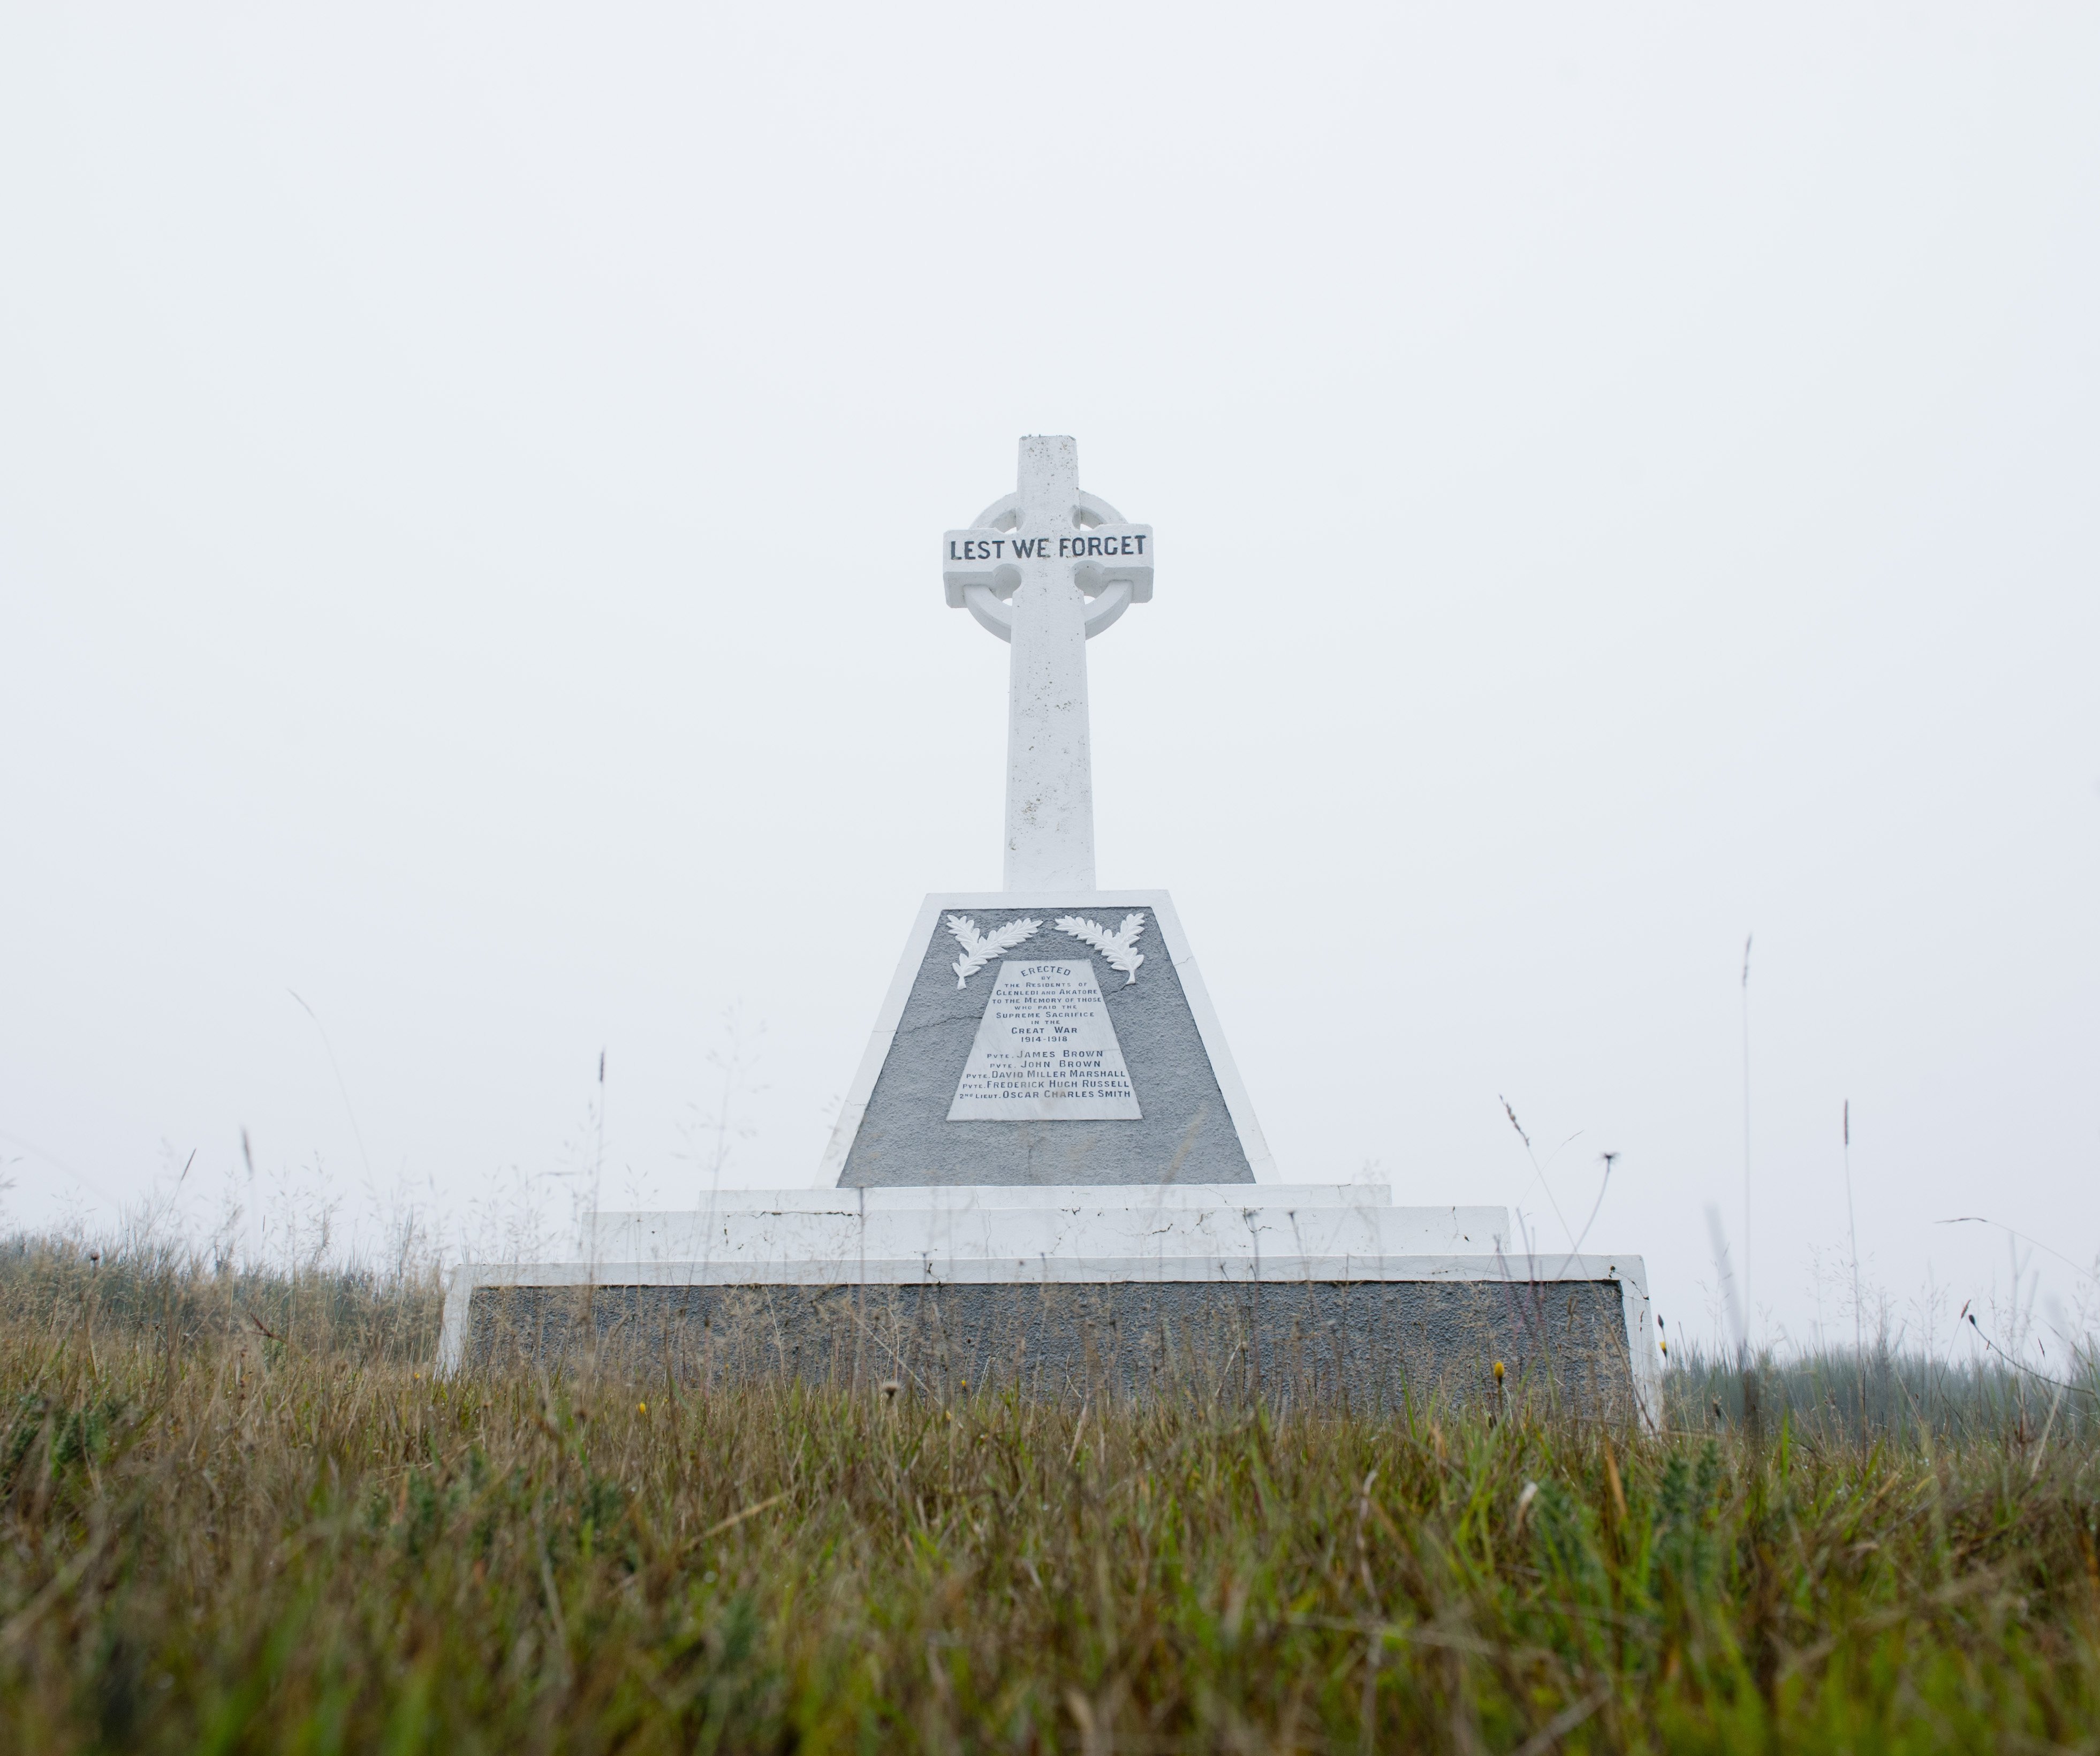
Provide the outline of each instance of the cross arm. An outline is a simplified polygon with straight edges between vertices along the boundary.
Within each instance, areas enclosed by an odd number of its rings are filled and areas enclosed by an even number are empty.
[[[1149,525],[1117,523],[1039,540],[1055,545],[1052,558],[1074,563],[1076,577],[1090,595],[1112,586],[1128,585],[1131,602],[1145,602],[1151,599],[1154,573],[1154,535]]]
[[[1057,535],[1027,536],[989,527],[947,531],[942,538],[942,576],[947,604],[951,607],[964,607],[968,587],[995,588],[1018,584],[1020,563],[1033,559],[1070,565],[1082,588],[1093,596],[1110,585],[1128,585],[1130,602],[1150,601],[1154,573],[1154,532],[1149,525],[1116,523]]]
[[[1018,545],[1031,540],[1017,538],[1012,532],[988,527],[947,531],[942,537],[942,576],[947,606],[958,608],[965,607],[964,590],[973,585],[988,587],[1018,583],[1018,561],[1023,558]],[[1009,575],[1006,580],[999,577],[1003,569]]]

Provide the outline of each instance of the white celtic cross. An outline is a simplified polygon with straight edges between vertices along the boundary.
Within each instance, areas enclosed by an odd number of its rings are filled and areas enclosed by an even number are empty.
[[[1126,523],[1112,506],[1077,488],[1076,441],[1065,436],[1029,436],[1020,440],[1018,491],[987,507],[972,527],[944,533],[942,571],[949,606],[968,608],[982,625],[1011,644],[1009,738],[1004,886],[1018,891],[1092,890],[1095,882],[1085,641],[1110,626],[1132,602],[1147,602],[1152,595],[1154,545],[1150,526]]]

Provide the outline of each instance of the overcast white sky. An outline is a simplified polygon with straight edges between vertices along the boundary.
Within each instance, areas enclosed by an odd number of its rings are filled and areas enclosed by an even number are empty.
[[[1980,1213],[2088,1264],[2100,1248],[2100,11],[2061,7],[54,7],[0,8],[0,1139],[7,1223],[104,1222],[183,1165],[196,1224],[245,1184],[244,1127],[264,1188],[420,1199],[463,1224],[591,1163],[602,1048],[607,1201],[686,1202],[722,1144],[730,1183],[808,1182],[922,893],[998,885],[1007,651],[941,600],[936,539],[1011,487],[1020,433],[1076,434],[1083,483],[1160,535],[1158,596],[1091,646],[1101,881],[1172,890],[1280,1166],[1299,1181],[1388,1174],[1401,1202],[1503,1202],[1579,1231],[1606,1151],[1620,1154],[1590,1243],[1644,1255],[1665,1316],[1711,1330],[1708,1203],[1743,1229],[1742,942],[1750,931],[1753,1291],[1767,1330],[1844,1330],[1844,1101],[1866,1276],[1896,1300],[2005,1297],[2005,1234],[1935,1223]],[[727,1011],[748,1066],[718,1136]],[[1503,1096],[1548,1166],[1535,1180]]]

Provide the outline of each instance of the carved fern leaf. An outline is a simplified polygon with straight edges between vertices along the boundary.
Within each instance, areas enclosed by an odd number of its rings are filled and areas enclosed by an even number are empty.
[[[1101,953],[1114,969],[1127,975],[1127,985],[1134,985],[1138,967],[1145,960],[1144,955],[1135,949],[1136,942],[1143,929],[1145,917],[1141,912],[1125,916],[1117,933],[1112,933],[1094,921],[1079,916],[1060,917],[1055,924],[1058,929],[1079,938]]]
[[[980,971],[989,960],[1015,948],[1039,929],[1043,923],[1030,919],[1017,920],[988,933],[980,933],[971,916],[951,915],[946,920],[947,929],[961,946],[964,955],[951,966],[958,976],[958,989],[964,987],[969,977]]]

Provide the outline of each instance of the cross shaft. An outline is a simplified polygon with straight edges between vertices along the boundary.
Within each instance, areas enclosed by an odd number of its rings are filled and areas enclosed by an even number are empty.
[[[1114,509],[1078,488],[1075,440],[1065,436],[1029,436],[1020,440],[1018,492],[988,508],[974,527],[944,533],[943,583],[951,607],[968,608],[980,624],[1011,644],[1004,886],[1008,890],[1093,890],[1095,873],[1085,641],[1116,620],[1129,603],[1151,597],[1154,547],[1151,527],[1126,523]]]

